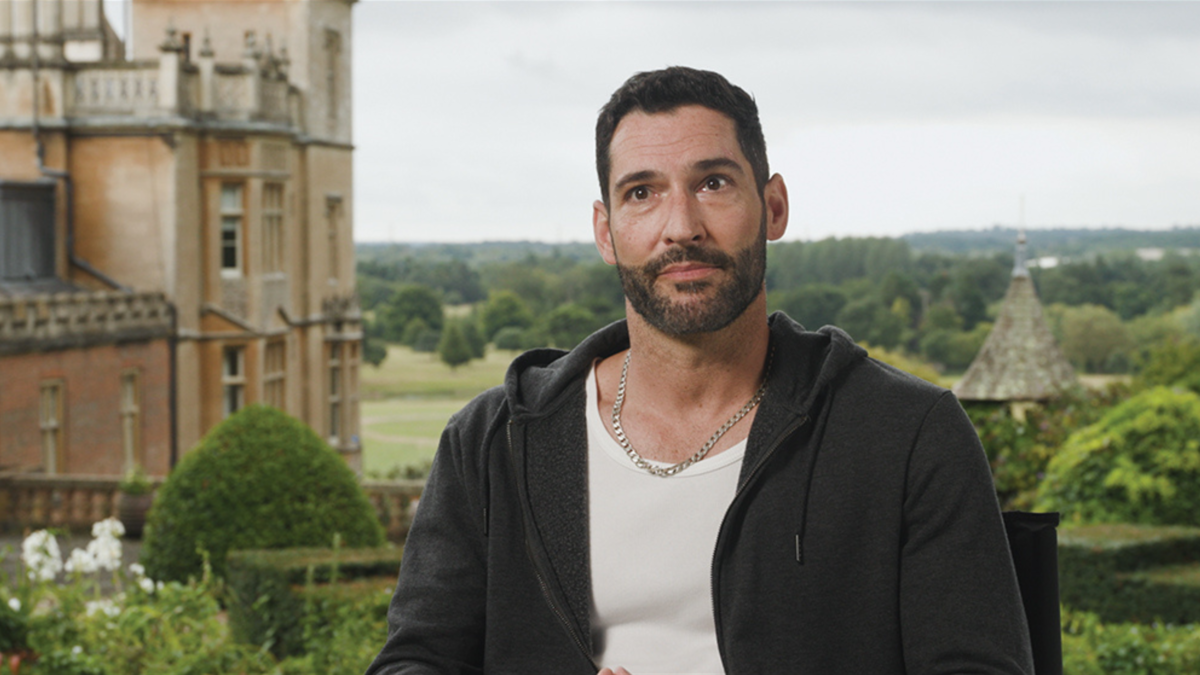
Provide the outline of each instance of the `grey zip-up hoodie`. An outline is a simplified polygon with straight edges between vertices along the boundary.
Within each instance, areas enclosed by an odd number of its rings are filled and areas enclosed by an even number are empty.
[[[751,428],[736,495],[725,516],[711,562],[712,596],[718,643],[726,674],[849,674],[1033,673],[1028,633],[988,464],[974,430],[952,394],[869,358],[846,334],[832,327],[809,333],[781,313],[769,318],[775,355],[767,390]],[[459,673],[581,675],[598,671],[592,657],[584,382],[592,362],[629,346],[626,325],[620,321],[592,335],[573,351],[535,350],[515,359],[503,385],[481,395],[451,419],[445,430],[405,550],[399,581],[389,612],[389,639],[367,674]]]

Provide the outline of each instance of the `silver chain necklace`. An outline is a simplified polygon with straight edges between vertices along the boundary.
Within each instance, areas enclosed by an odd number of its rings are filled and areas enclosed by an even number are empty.
[[[769,352],[763,382],[748,402],[716,431],[695,454],[681,462],[670,466],[661,468],[653,465],[635,450],[624,433],[621,422],[621,415],[626,391],[627,375],[632,350],[628,351],[624,361],[616,398],[612,410],[611,420],[614,433],[619,443],[636,466],[656,476],[666,478],[681,472],[705,457],[711,449],[729,429],[746,416],[762,399],[765,393],[773,355],[773,345]]]

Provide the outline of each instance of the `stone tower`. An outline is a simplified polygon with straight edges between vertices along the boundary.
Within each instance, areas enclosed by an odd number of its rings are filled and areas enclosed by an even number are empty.
[[[1012,279],[993,329],[966,372],[952,389],[961,401],[1003,401],[1007,402],[1040,401],[1054,397],[1077,384],[1075,374],[1045,322],[1041,305],[1026,265],[1025,236],[1023,230],[1019,235]]]
[[[255,401],[276,406],[307,422],[356,468],[360,466],[357,397],[362,322],[354,290],[351,70],[351,0],[132,0],[126,45],[105,18],[101,0],[0,0],[0,203],[0,297],[32,302],[57,292],[53,306],[86,306],[69,298],[142,296],[167,304],[166,349],[128,366],[149,380],[167,382],[152,403],[145,391],[134,392],[144,411],[162,404],[171,429],[147,468],[161,475],[211,427],[236,409]],[[55,363],[34,368],[4,348],[4,312],[0,306],[0,366],[7,381],[21,367],[31,391],[0,388],[0,411],[30,400],[34,409],[14,418],[34,426],[31,432],[0,420],[0,470],[117,473],[122,465],[91,455],[120,452],[120,419],[86,423],[81,411],[114,393],[69,367],[71,339],[41,345],[22,332],[22,345]],[[38,439],[37,383],[52,377],[63,384],[65,429],[58,456],[48,462]]]

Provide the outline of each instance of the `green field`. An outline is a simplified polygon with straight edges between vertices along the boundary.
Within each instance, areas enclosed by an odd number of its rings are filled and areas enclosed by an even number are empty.
[[[473,361],[452,371],[433,354],[416,353],[407,347],[388,345],[388,357],[379,369],[363,364],[360,377],[363,456],[363,469],[366,474],[385,474],[394,468],[421,464],[432,458],[442,431],[448,418],[481,392],[502,382],[506,368],[517,352],[491,350],[485,359]]]

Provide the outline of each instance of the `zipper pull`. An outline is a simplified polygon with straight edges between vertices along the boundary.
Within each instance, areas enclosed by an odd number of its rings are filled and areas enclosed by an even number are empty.
[[[801,538],[801,536],[798,532],[795,536],[795,542],[796,562],[802,566],[804,563],[804,553]]]

